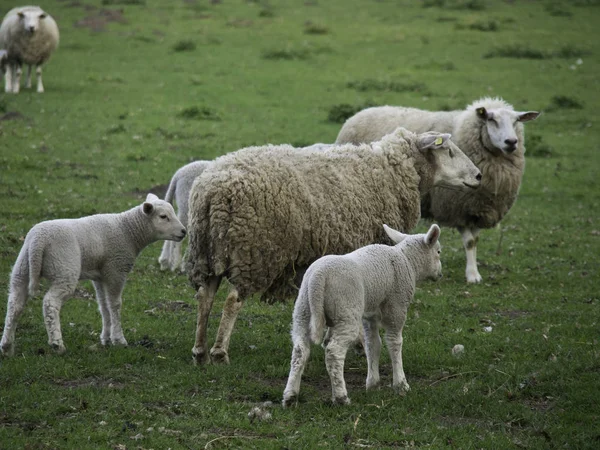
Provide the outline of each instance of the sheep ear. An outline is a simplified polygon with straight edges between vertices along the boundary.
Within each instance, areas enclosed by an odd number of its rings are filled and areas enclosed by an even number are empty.
[[[391,240],[396,244],[397,244],[403,241],[403,240],[408,236],[398,231],[391,228],[385,224],[384,223],[383,227],[386,233]]]
[[[425,244],[429,246],[432,246],[438,241],[441,231],[438,225],[434,224],[432,224],[429,230],[425,236],[424,239]]]
[[[144,214],[149,215],[147,216],[151,215],[154,210],[154,206],[152,203],[144,202],[142,206],[142,207]]]
[[[25,14],[23,12],[19,11],[17,14],[18,14],[19,18],[23,19],[25,18]]]
[[[417,145],[420,151],[424,151],[428,149],[436,149],[444,147],[449,139],[451,138],[451,135],[446,133],[441,134],[435,133],[429,133],[425,134],[419,135]]]
[[[146,202],[153,202],[160,199],[154,194],[150,193],[147,195]]]
[[[480,107],[476,109],[477,118],[478,117],[481,119],[487,120],[488,116],[488,115],[487,111],[485,107]]]
[[[518,121],[523,122],[525,122],[537,119],[539,117],[540,113],[536,111],[529,111],[527,112],[518,112]]]

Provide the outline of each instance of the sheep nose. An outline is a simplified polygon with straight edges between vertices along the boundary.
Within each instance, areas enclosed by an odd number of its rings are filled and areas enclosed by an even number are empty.
[[[482,179],[482,175],[480,171],[476,176],[477,177],[475,177],[477,181],[481,181]]]
[[[184,227],[181,231],[181,232],[184,237],[187,233],[186,229]]]
[[[32,34],[35,30],[35,27],[34,26],[31,26],[30,25],[29,30]]]
[[[508,145],[511,146],[515,146],[517,143],[517,139],[507,139],[503,142]]]

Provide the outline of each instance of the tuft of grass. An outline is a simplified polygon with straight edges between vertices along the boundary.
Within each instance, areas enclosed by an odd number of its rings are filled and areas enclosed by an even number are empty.
[[[486,32],[494,32],[499,31],[500,27],[498,21],[493,19],[489,19],[491,20],[477,21],[472,23],[466,24],[456,24],[455,27],[457,29],[466,29],[479,31]]]
[[[466,10],[481,11],[486,9],[486,3],[482,0],[423,0],[423,8],[429,8],[433,7],[449,9],[460,10]]]
[[[332,51],[327,47],[317,47],[309,45],[304,45],[300,47],[288,47],[281,49],[272,49],[263,51],[262,56],[264,59],[273,60],[307,60],[313,55],[324,53],[329,53]]]
[[[576,58],[589,55],[590,51],[582,49],[570,44],[565,45],[559,49],[554,51],[545,51],[518,44],[513,44],[495,48],[484,55],[484,58],[493,58],[500,57],[522,59],[541,59],[562,58],[567,59],[572,58]]]
[[[121,123],[118,124],[111,127],[107,130],[107,134],[118,134],[123,133],[126,131],[126,127]]]
[[[180,40],[173,45],[173,50],[176,52],[183,52],[192,51],[196,49],[196,43],[190,40]]]
[[[552,97],[551,103],[547,109],[547,111],[554,111],[560,109],[583,109],[583,104],[577,100],[571,97],[563,95],[557,95]]]
[[[527,135],[526,146],[526,153],[527,157],[545,158],[549,158],[555,156],[554,149],[549,145],[543,142],[542,136],[537,134]]]
[[[427,87],[424,83],[418,82],[408,82],[406,83],[394,81],[386,81],[371,79],[366,79],[359,81],[352,81],[347,83],[346,87],[356,90],[360,92],[373,91],[400,92],[414,92],[427,93]]]
[[[364,109],[375,105],[369,102],[364,104],[358,105],[353,105],[345,103],[334,105],[329,108],[327,120],[333,123],[343,123],[349,118],[358,112]]]
[[[147,1],[143,0],[102,0],[101,4],[106,5],[145,5]]]
[[[304,33],[306,34],[319,35],[324,35],[329,33],[329,29],[324,25],[310,21],[306,21],[304,25]]]
[[[571,44],[566,44],[557,51],[553,52],[553,56],[560,58],[568,59],[573,58],[579,58],[584,56],[588,56],[590,53],[589,51],[577,47]]]
[[[221,119],[217,112],[211,108],[205,107],[192,106],[184,109],[176,115],[179,117],[187,119],[208,120],[216,121],[220,121]]]
[[[263,8],[265,9],[261,9],[258,14],[259,17],[267,18],[271,18],[275,17],[275,11],[271,8]]]
[[[545,6],[545,10],[552,16],[559,17],[570,17],[573,15],[572,12],[567,9],[565,9],[565,5],[562,3],[555,2],[557,3],[550,3]]]

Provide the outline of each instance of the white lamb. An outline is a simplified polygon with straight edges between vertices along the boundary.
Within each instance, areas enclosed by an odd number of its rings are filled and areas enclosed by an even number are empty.
[[[393,375],[392,386],[401,391],[409,391],[402,360],[402,333],[409,305],[414,295],[416,283],[425,279],[439,279],[442,275],[440,256],[441,246],[439,242],[440,229],[434,223],[426,234],[406,235],[384,225],[385,231],[396,245],[368,245],[346,255],[331,255],[320,258],[311,265],[304,276],[294,310],[292,334],[293,348],[289,377],[283,396],[283,406],[289,406],[297,401],[302,375],[310,353],[310,344],[321,342],[324,330],[328,326],[328,341],[325,347],[325,360],[332,387],[332,400],[334,404],[349,404],[344,377],[344,362],[348,348],[357,338],[362,324],[364,328],[368,373],[366,381],[367,390],[380,384],[379,359],[381,349],[380,324],[386,331],[385,338],[392,363]]]
[[[14,8],[7,13],[0,26],[0,48],[4,48],[8,52],[7,66],[5,77],[5,93],[19,93],[23,62],[28,65],[27,88],[31,88],[31,78],[32,66],[36,65],[37,87],[38,94],[44,92],[42,80],[42,65],[47,61],[58,46],[59,40],[59,31],[56,23],[52,17],[37,6],[24,6]]]
[[[165,196],[165,201],[173,204],[174,199],[177,206],[177,215],[181,223],[187,226],[188,218],[188,207],[189,193],[195,178],[201,174],[210,163],[209,161],[195,161],[184,166],[177,170],[171,179],[170,183]],[[181,252],[182,242],[167,240],[163,245],[162,251],[158,261],[162,270],[169,269],[174,272],[179,266],[182,273],[185,269],[185,262],[182,261]]]
[[[0,344],[0,353],[10,356],[14,353],[14,344],[17,321],[23,310],[28,296],[34,296],[42,276],[50,281],[50,287],[43,300],[43,312],[49,343],[59,354],[66,351],[62,337],[60,321],[60,312],[63,302],[71,296],[80,280],[93,280],[102,321],[101,344],[109,343],[127,345],[121,326],[121,295],[125,285],[127,275],[131,270],[139,253],[148,245],[157,240],[165,239],[181,241],[185,236],[186,230],[176,217],[173,206],[150,193],[144,203],[120,214],[99,214],[76,219],[64,219],[45,221],[34,226],[27,235],[11,274],[7,311],[3,335]]]
[[[482,279],[477,267],[476,248],[480,229],[495,227],[508,212],[517,198],[525,166],[524,130],[522,123],[535,119],[540,115],[537,111],[520,112],[514,111],[513,106],[501,99],[483,98],[474,102],[464,110],[435,112],[403,107],[388,106],[368,108],[348,119],[339,132],[336,143],[365,143],[376,141],[400,125],[416,133],[430,130],[444,133],[451,133],[455,142],[483,173],[482,186],[477,190],[453,189],[437,185],[428,195],[422,198],[421,210],[424,218],[430,218],[445,226],[456,227],[461,234],[466,254],[466,278],[468,283],[479,283]]]
[[[477,190],[481,177],[479,170],[452,142],[449,134],[431,133],[416,134],[400,128],[375,143],[361,145],[338,145],[297,148],[288,145],[251,147],[219,157],[195,180],[189,199],[189,237],[187,273],[197,293],[198,315],[195,346],[192,350],[196,363],[229,363],[228,347],[235,322],[245,300],[255,293],[265,299],[282,301],[296,295],[303,273],[313,261],[326,254],[344,254],[368,244],[381,243],[386,239],[381,224],[385,222],[402,231],[410,231],[420,220],[420,197],[436,185],[468,186]],[[226,299],[215,343],[209,353],[207,335],[208,320],[217,290],[224,277],[230,282],[231,289]]]

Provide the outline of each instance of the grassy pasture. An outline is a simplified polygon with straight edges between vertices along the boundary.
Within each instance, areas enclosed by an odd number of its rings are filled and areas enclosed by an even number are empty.
[[[482,95],[501,96],[521,110],[543,110],[541,118],[526,125],[527,167],[519,200],[499,228],[482,232],[478,254],[484,283],[473,287],[464,283],[464,255],[457,232],[442,230],[444,280],[419,287],[405,330],[404,364],[411,390],[405,397],[393,393],[388,354],[382,355],[383,388],[365,393],[366,360],[349,352],[345,376],[353,404],[344,408],[329,405],[330,388],[321,349],[315,346],[304,378],[298,407],[284,410],[279,407],[289,368],[292,302],[268,306],[251,299],[242,311],[231,342],[231,366],[192,366],[191,358],[196,318],[193,293],[185,276],[159,272],[160,242],[142,252],[124,292],[123,323],[129,348],[100,348],[101,323],[90,284],[85,281],[61,314],[67,355],[57,357],[48,350],[39,297],[30,301],[20,321],[15,358],[0,360],[0,448],[146,449],[187,448],[598,448],[600,444],[600,263],[600,114],[600,31],[600,4],[597,0],[512,2],[487,0],[359,1],[335,0],[281,1],[49,0],[40,5],[55,17],[61,31],[61,46],[44,71],[45,94],[0,95],[0,292],[7,293],[9,274],[28,229],[42,220],[125,210],[142,201],[147,191],[161,193],[174,170],[193,159],[209,159],[251,144],[332,142],[345,116],[367,105],[394,104],[433,109],[459,109]],[[271,420],[247,417],[252,407],[271,401]],[[221,292],[210,319],[210,336],[216,331],[225,290]],[[455,343],[467,349],[460,359],[450,355]],[[15,5],[2,2],[1,14]]]

